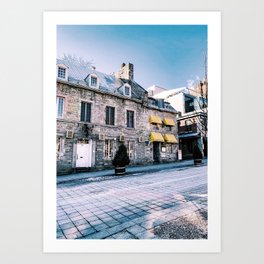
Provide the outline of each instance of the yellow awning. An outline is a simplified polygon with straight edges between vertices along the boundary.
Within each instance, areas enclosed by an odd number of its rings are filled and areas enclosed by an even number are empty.
[[[169,143],[177,143],[177,140],[173,134],[165,134],[164,137],[166,142]]]
[[[150,115],[150,123],[162,124],[162,119],[158,116],[156,116]]]
[[[151,141],[154,142],[164,142],[164,139],[162,135],[160,134],[162,133],[152,132],[150,134]]]
[[[165,118],[164,119],[164,124],[168,126],[175,126],[175,123],[173,119]]]

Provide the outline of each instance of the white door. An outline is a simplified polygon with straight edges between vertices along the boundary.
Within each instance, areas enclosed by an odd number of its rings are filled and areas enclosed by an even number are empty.
[[[91,143],[86,143],[86,142],[84,143],[77,143],[77,152],[76,167],[91,167]]]

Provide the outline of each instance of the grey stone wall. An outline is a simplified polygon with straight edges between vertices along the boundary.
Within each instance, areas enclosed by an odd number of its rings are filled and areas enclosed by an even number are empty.
[[[114,139],[116,150],[121,143],[119,140],[120,135],[124,135],[125,141],[130,141],[134,142],[134,154],[130,164],[143,164],[153,162],[153,145],[150,141],[150,131],[177,135],[177,125],[175,113],[151,108],[143,105],[140,101],[127,99],[113,95],[103,93],[90,90],[84,88],[74,87],[57,82],[57,96],[64,97],[64,112],[62,118],[57,118],[57,137],[64,138],[64,144],[62,154],[60,158],[57,162],[57,174],[67,173],[75,170],[76,160],[76,144],[79,139],[91,139],[93,146],[93,160],[92,164],[93,168],[100,168],[112,166],[111,159],[104,159],[104,140],[99,140],[99,134],[103,134],[106,139]],[[150,115],[158,116],[163,119],[167,117],[175,120],[175,125],[169,132],[167,127],[160,126],[158,128],[154,125],[150,124]],[[92,104],[91,109],[91,123],[80,122],[81,101],[88,102]],[[105,125],[105,110],[106,106],[110,106],[115,107],[115,126]],[[177,145],[172,143],[172,153],[164,153],[161,158],[161,162],[176,160],[176,155]],[[126,114],[127,110],[134,111],[134,128],[127,128],[127,121]],[[73,132],[73,138],[66,138],[66,131],[69,130]],[[139,142],[140,137],[144,137],[144,142]]]

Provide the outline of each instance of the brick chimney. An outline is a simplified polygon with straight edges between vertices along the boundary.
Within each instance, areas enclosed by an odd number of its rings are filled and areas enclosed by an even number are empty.
[[[115,72],[115,76],[116,78],[120,78],[128,80],[133,80],[134,78],[134,68],[133,64],[129,63],[125,64],[126,63],[122,63],[121,68],[118,72]]]

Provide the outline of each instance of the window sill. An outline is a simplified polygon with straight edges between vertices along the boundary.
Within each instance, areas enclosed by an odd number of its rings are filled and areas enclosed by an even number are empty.
[[[63,78],[57,76],[57,79],[60,80],[67,81],[67,78],[65,78],[67,77]]]
[[[84,124],[91,124],[93,122],[84,121],[80,121],[77,123]]]

